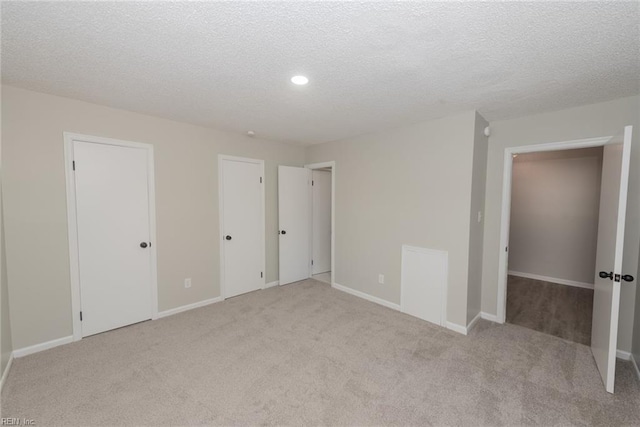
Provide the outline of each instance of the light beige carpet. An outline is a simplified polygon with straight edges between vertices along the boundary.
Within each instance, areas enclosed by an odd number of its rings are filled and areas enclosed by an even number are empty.
[[[37,425],[341,425],[556,425],[640,425],[640,385],[629,363],[619,363],[615,396],[605,392],[588,347],[513,325],[496,325],[483,320],[468,338],[333,289],[312,279],[298,284],[260,291],[159,320],[138,324],[16,360],[2,394],[2,416],[34,419]]]

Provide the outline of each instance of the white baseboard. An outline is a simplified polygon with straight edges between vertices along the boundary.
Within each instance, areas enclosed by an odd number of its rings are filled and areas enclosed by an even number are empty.
[[[501,323],[496,315],[484,312],[481,312],[480,314],[482,319],[490,321],[496,323]]]
[[[469,323],[467,326],[460,325],[447,321],[445,325],[447,329],[448,329],[466,336],[477,324],[477,323],[481,318],[482,313],[478,313]]]
[[[632,353],[630,359],[634,367],[639,380],[640,380],[640,367],[638,363],[635,359],[635,358]]]
[[[481,318],[481,313],[479,312],[469,323],[466,328],[466,332],[468,333],[475,327],[477,323]]]
[[[463,326],[450,322],[446,321],[446,328],[458,333],[465,335],[467,335],[468,332],[467,327]]]
[[[278,286],[279,285],[279,281],[274,281],[272,282],[266,283],[263,289],[265,289]]]
[[[377,297],[372,296],[363,292],[355,290],[351,288],[335,283],[331,286],[336,289],[344,292],[361,298],[375,303],[395,310],[400,311],[400,307],[399,305]]]
[[[399,304],[392,303],[386,300],[376,297],[370,295],[339,284],[335,283],[331,286],[336,289],[344,292],[392,309],[394,310],[401,311]],[[467,336],[468,327],[463,326],[455,324],[450,322],[446,322],[445,326],[449,329]],[[474,319],[470,325],[475,324],[481,315],[477,315]]]
[[[14,356],[14,355],[13,351],[10,355],[8,362],[2,375],[0,378],[0,392],[1,392],[3,388],[13,362]]]
[[[73,342],[73,336],[68,336],[61,338],[57,339],[34,345],[14,350],[12,355],[16,358],[22,357],[43,351],[56,347],[63,345],[68,344]]]
[[[631,353],[629,352],[623,351],[618,349],[616,353],[616,357],[619,359],[626,361],[630,361],[631,359]]]
[[[213,298],[186,305],[171,309],[163,311],[158,313],[157,318],[162,318],[183,312],[197,308],[203,307],[211,304],[223,301],[222,296]]]
[[[65,337],[19,349],[13,350],[13,357],[18,358],[22,357],[43,351],[62,345],[68,344],[73,342],[73,335]],[[169,316],[182,312],[197,308],[222,301],[221,297],[214,298],[187,305],[164,311],[158,313],[156,319],[157,319]]]
[[[480,312],[472,319],[466,327],[450,322],[446,322],[446,327],[451,330],[460,333],[464,335],[468,335],[468,334],[477,324],[480,319],[484,319],[492,321],[497,322],[497,317],[493,315],[487,314],[489,313]]]
[[[543,281],[569,286],[590,289],[594,290],[594,284],[563,279],[556,278],[533,274],[514,271],[508,271],[509,275]]]

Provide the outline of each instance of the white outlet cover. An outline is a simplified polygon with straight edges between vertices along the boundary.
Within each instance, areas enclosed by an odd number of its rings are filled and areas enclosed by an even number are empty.
[[[379,274],[379,279],[378,277],[379,284],[384,284],[384,276],[383,274]]]
[[[185,278],[184,284],[185,288],[190,288],[191,286],[191,278],[187,278],[186,280]]]

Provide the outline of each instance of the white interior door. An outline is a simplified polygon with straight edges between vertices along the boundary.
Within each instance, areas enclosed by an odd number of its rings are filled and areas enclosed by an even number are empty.
[[[263,186],[262,179],[263,165],[261,161],[245,160],[234,160],[221,158],[219,163],[222,185],[221,206],[222,212],[221,235],[223,247],[222,276],[224,294],[226,298],[261,289],[264,284],[264,247],[263,238],[264,216],[262,204],[263,196]]]
[[[148,319],[152,316],[151,264],[150,237],[150,222],[148,168],[148,153],[146,149],[94,143],[73,141],[73,149],[75,168],[75,186],[81,308],[82,316],[82,336],[88,336]]]
[[[297,167],[279,166],[278,177],[279,219],[279,283],[282,285],[303,280],[309,277],[310,251],[310,169]]]
[[[331,270],[331,190],[332,186],[331,179],[332,175],[330,171],[318,170],[312,170],[312,274],[318,274],[327,272]]]
[[[613,394],[614,388],[621,278],[622,274],[623,250],[629,169],[632,127],[626,126],[622,139],[614,140],[604,148],[597,248],[591,344],[593,354],[607,391]],[[602,275],[611,273],[611,277],[602,277]]]

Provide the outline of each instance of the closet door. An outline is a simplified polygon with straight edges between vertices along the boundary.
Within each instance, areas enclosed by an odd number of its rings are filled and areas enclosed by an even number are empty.
[[[146,149],[79,141],[74,141],[73,150],[79,269],[82,336],[87,336],[150,319],[152,314],[152,284],[151,257],[150,224],[148,154]]]
[[[221,193],[220,197],[222,253],[221,278],[224,298],[227,298],[264,288],[264,255],[263,162],[259,160],[236,158],[221,156],[219,162],[221,181]]]
[[[614,139],[604,147],[601,188],[596,264],[596,275],[594,283],[594,293],[591,346],[593,355],[607,391],[613,393],[614,389],[621,282],[626,281],[633,282],[634,278],[622,271],[628,183],[630,162],[632,127],[626,126],[622,137]]]

